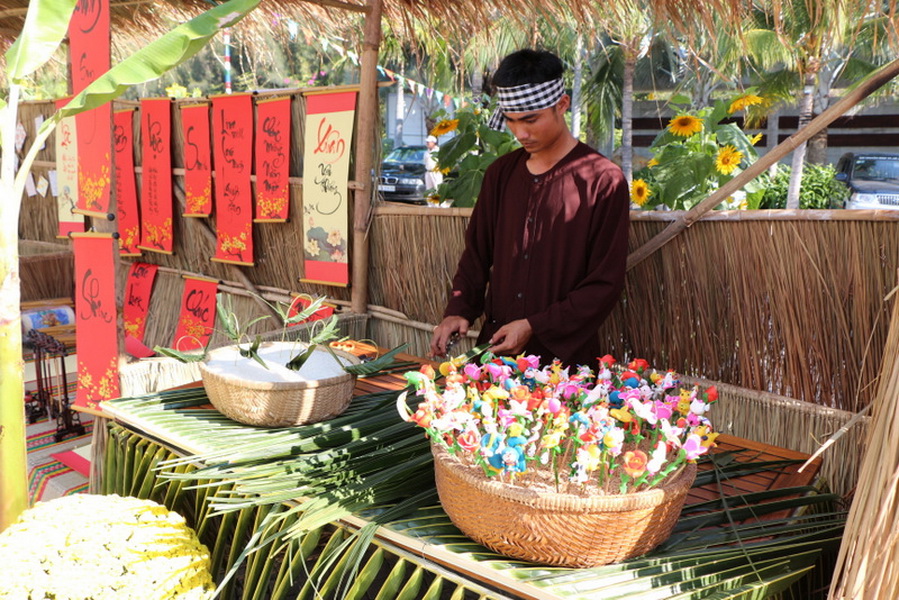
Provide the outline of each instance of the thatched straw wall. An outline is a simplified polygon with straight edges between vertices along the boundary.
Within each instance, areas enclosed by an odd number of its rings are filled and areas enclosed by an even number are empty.
[[[20,285],[21,301],[33,301],[60,298],[72,299],[74,294],[74,258],[70,248],[46,242],[19,240]]]

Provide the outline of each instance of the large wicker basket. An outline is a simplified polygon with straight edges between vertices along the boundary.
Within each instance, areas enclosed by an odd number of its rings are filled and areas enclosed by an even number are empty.
[[[482,472],[462,463],[442,447],[433,445],[437,489],[444,510],[458,528],[470,538],[500,554],[533,562],[565,567],[591,567],[620,561],[644,554],[668,538],[679,517],[687,493],[695,478],[697,466],[690,464],[672,479],[651,490],[628,494],[585,497],[568,494],[546,493],[485,478]]]
[[[313,423],[332,418],[342,413],[351,401],[356,378],[348,373],[325,379],[296,382],[277,382],[251,381],[229,373],[214,372],[200,362],[200,370],[205,390],[212,405],[227,417],[244,424],[268,427],[285,427]],[[351,354],[334,349],[334,353],[351,364],[359,364],[359,358]],[[323,348],[317,348],[315,352],[329,352]],[[214,357],[215,353],[224,349],[211,351],[210,357]]]

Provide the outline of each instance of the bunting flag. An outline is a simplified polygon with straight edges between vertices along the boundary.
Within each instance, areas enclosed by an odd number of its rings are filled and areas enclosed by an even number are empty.
[[[212,211],[212,169],[210,139],[209,107],[208,102],[181,107],[181,114],[185,176],[185,206],[184,217],[209,217]]]
[[[58,194],[57,199],[58,228],[57,237],[66,238],[72,233],[85,232],[84,217],[74,212],[78,199],[78,159],[77,132],[75,117],[66,117],[59,122],[55,132],[57,187]],[[68,102],[69,98],[56,100],[57,111]]]
[[[291,326],[296,326],[301,324],[319,320],[332,316],[335,311],[335,306],[331,304],[323,303],[320,308],[307,318],[303,320],[291,324]],[[291,304],[288,311],[288,319],[295,316],[308,307],[312,301],[311,297],[303,295],[296,295]]]
[[[179,351],[184,352],[202,349],[207,345],[214,326],[216,311],[217,280],[189,277],[184,276],[185,284],[182,299],[179,319],[172,347]]]
[[[140,219],[134,166],[133,143],[133,109],[114,112],[115,179],[117,220],[119,238],[119,251],[122,256],[139,256],[141,252],[138,246],[140,242]]]
[[[76,339],[78,362],[78,372],[75,408],[100,414],[99,402],[120,396],[118,360],[117,316],[115,282],[115,262],[116,242],[111,234],[77,233],[72,236],[74,240]]]
[[[219,262],[253,266],[251,162],[252,158],[253,115],[251,94],[236,94],[213,97],[213,136],[216,141],[213,150],[213,158],[216,175],[215,200],[217,240],[215,256],[211,260]]]
[[[140,212],[142,225],[140,249],[161,253],[171,254],[173,250],[173,214],[171,148],[171,101],[167,98],[162,99],[141,99],[142,184],[140,203]]]
[[[308,282],[344,286],[349,285],[349,271],[347,259],[349,220],[348,188],[349,160],[355,109],[356,91],[307,94],[303,171],[303,200],[305,276],[303,280]]]
[[[147,313],[150,309],[150,296],[153,291],[153,282],[156,278],[156,272],[160,267],[140,262],[134,262],[128,270],[128,279],[125,283],[125,305],[122,310],[125,323],[125,336],[132,338],[140,342],[144,342],[144,330],[147,325]]]
[[[257,116],[255,169],[256,177],[256,210],[255,221],[260,222],[285,222],[289,215],[289,168],[291,101],[289,97],[257,101]]]
[[[112,160],[112,110],[110,102],[99,107],[76,115],[78,154],[78,182],[79,192],[75,212],[105,218],[109,215]],[[73,93],[77,94],[101,75],[110,70],[110,11],[109,0],[78,0],[69,25],[69,44]]]

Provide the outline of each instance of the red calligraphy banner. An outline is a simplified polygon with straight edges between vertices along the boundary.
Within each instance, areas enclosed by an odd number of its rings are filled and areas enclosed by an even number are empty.
[[[148,251],[171,254],[173,250],[173,213],[172,190],[171,133],[171,100],[166,99],[145,99],[141,101],[141,135],[143,164],[140,209],[142,224],[140,248]]]
[[[182,299],[179,319],[172,347],[183,352],[197,350],[204,348],[208,342],[214,326],[216,310],[217,281],[199,278],[185,277],[185,284]]]
[[[78,164],[78,183],[79,191],[76,212],[106,218],[109,212],[111,192],[112,150],[111,132],[112,114],[111,104],[107,103],[99,107],[76,115],[77,138],[79,159]],[[110,68],[110,13],[109,0],[78,0],[69,25],[69,42],[73,91],[77,94]]]
[[[290,134],[291,102],[290,98],[257,101],[257,116],[255,169],[256,177],[256,211],[255,222],[285,222],[289,215],[289,196]]]
[[[185,175],[185,206],[184,217],[209,217],[212,211],[212,168],[210,138],[209,105],[205,103],[181,107],[181,114]]]
[[[114,261],[117,243],[110,234],[73,234],[74,244],[76,335],[76,343],[78,350],[78,372],[75,408],[100,414],[99,402],[120,396],[118,358],[117,319]]]
[[[85,220],[83,216],[74,212],[76,208],[78,195],[78,160],[77,131],[75,117],[67,117],[61,120],[55,131],[55,139],[57,174],[57,205],[58,227],[57,237],[67,238],[71,233],[85,232]],[[56,100],[57,110],[69,102],[69,98]]]
[[[131,264],[126,282],[123,315],[125,335],[139,341],[143,340],[153,285],[158,269],[158,265],[136,262]]]
[[[117,221],[119,237],[119,251],[122,256],[139,256],[141,252],[139,247],[140,239],[140,219],[136,184],[133,148],[133,117],[134,111],[130,109],[114,112],[115,179],[117,214]]]
[[[253,121],[252,100],[249,94],[221,96],[213,98],[213,136],[216,141],[212,150],[216,174],[215,201],[217,239],[216,252],[212,261],[253,266],[252,211],[252,194],[251,181]]]
[[[349,217],[348,186],[350,148],[352,139],[356,96],[354,91],[307,95],[303,169],[303,209],[305,242],[304,251],[304,281],[329,285],[347,286],[349,282],[348,249]]]

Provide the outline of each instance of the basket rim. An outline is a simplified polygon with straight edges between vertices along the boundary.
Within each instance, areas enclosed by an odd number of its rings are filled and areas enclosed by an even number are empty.
[[[492,478],[472,474],[461,461],[440,444],[432,443],[431,448],[435,461],[452,473],[480,491],[513,502],[531,507],[555,511],[563,511],[582,512],[607,510],[614,507],[632,510],[643,508],[651,508],[689,488],[695,478],[697,467],[695,463],[688,463],[677,473],[652,489],[624,494],[615,494],[584,496],[566,493],[546,492],[522,486],[517,486]]]
[[[200,371],[203,377],[213,377],[248,389],[285,391],[316,388],[338,384],[354,378],[353,374],[344,372],[342,375],[321,379],[301,381],[290,381],[280,382],[251,380],[229,373],[216,372],[208,369],[205,360],[198,363]],[[329,349],[340,357],[345,358],[352,364],[361,364],[361,359],[353,354],[334,348]],[[261,347],[289,344],[293,345],[298,343],[305,344],[304,342],[289,341],[285,342],[277,341],[262,342]],[[207,360],[217,353],[233,349],[238,346],[235,344],[214,349],[208,353]],[[329,352],[325,348],[317,347],[313,352]]]

